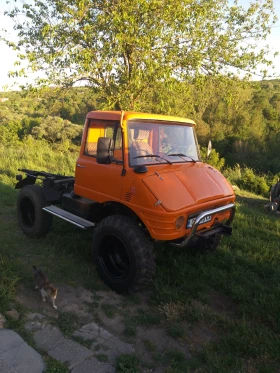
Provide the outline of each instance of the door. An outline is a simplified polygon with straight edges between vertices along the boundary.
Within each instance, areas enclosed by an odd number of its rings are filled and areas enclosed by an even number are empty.
[[[122,165],[123,158],[122,153],[122,136],[121,129],[118,122],[99,120],[90,120],[87,130],[86,140],[83,152],[82,151],[76,163],[75,182],[75,193],[79,195],[101,203],[107,201],[120,200],[122,176],[121,175],[123,166]],[[97,142],[99,137],[108,137],[113,139],[113,153],[114,161],[110,164],[98,164],[96,160]]]

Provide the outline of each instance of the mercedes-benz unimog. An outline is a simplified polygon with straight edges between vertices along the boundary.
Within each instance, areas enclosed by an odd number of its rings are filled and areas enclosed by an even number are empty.
[[[53,216],[59,217],[83,229],[93,229],[92,253],[98,270],[105,283],[118,292],[132,292],[138,290],[151,281],[155,270],[154,242],[165,241],[181,249],[191,246],[198,250],[215,250],[219,243],[221,235],[230,235],[232,230],[230,225],[235,213],[235,195],[230,185],[220,172],[201,160],[194,128],[195,124],[192,120],[178,117],[133,112],[113,111],[94,111],[88,113],[85,122],[80,151],[76,164],[75,177],[24,169],[19,170],[27,174],[25,178],[18,174],[16,188],[21,189],[18,195],[17,208],[19,223],[24,233],[30,237],[39,237],[48,233],[51,228]]]

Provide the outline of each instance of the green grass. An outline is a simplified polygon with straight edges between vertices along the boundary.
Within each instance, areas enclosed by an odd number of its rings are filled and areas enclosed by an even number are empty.
[[[50,357],[45,357],[46,369],[44,372],[45,373],[69,373],[69,369],[62,363]]]
[[[126,311],[124,311],[125,315],[124,320],[125,327],[124,331],[124,335],[127,337],[135,337],[137,334],[137,327],[140,326],[149,327],[160,324],[161,318],[160,314],[159,313],[155,313],[154,310],[148,311],[142,309],[138,309],[137,314],[132,316],[128,316],[126,315]]]
[[[77,336],[72,336],[71,339],[80,344],[88,348],[89,349],[91,348],[92,344],[94,341],[94,339],[85,339],[81,337]]]
[[[167,334],[172,337],[176,339],[182,339],[184,337],[185,333],[180,323],[175,323],[177,324],[172,324],[168,326],[167,330]]]
[[[279,315],[280,303],[280,219],[272,214],[265,214],[263,207],[266,201],[260,196],[240,191],[237,200],[237,211],[233,226],[233,236],[223,238],[221,245],[215,253],[206,255],[198,255],[187,250],[176,250],[166,245],[157,250],[157,269],[155,279],[149,301],[149,309],[144,311],[140,309],[141,305],[140,299],[137,295],[126,299],[125,310],[139,305],[139,310],[133,316],[127,317],[125,334],[133,338],[137,332],[137,327],[152,328],[165,328],[169,325],[178,325],[171,333],[173,337],[181,339],[179,327],[182,322],[188,323],[194,328],[205,324],[217,337],[200,348],[193,347],[191,360],[184,360],[181,356],[173,355],[167,352],[158,357],[167,372],[183,373],[197,369],[201,372],[225,372],[229,373],[253,371],[267,373],[277,372],[280,362],[280,319]],[[91,258],[91,233],[85,233],[55,218],[53,229],[45,238],[32,240],[24,236],[17,225],[15,204],[17,192],[13,189],[18,166],[69,174],[73,172],[75,156],[52,151],[43,142],[41,147],[37,144],[36,157],[25,146],[25,151],[13,149],[0,149],[1,164],[0,179],[0,228],[1,242],[0,265],[0,312],[6,312],[14,301],[15,288],[18,283],[30,285],[32,278],[32,264],[43,267],[54,283],[65,283],[75,286],[84,286],[93,290],[105,289],[97,274]],[[215,292],[227,297],[233,304],[234,314],[220,313],[211,306],[211,295]],[[118,372],[137,372],[141,370],[139,361],[124,357],[118,361]],[[64,316],[60,316],[59,323],[65,334],[71,333],[75,321]],[[109,307],[105,306],[101,308],[110,317],[114,317],[114,311]],[[21,324],[15,324],[10,326],[21,331]],[[191,341],[191,337],[183,338],[187,346]]]
[[[115,316],[116,312],[116,306],[109,304],[103,304],[102,303],[101,308],[105,315],[109,318],[113,318]]]
[[[77,327],[77,316],[74,314],[67,312],[60,312],[58,318],[56,322],[57,325],[61,331],[65,336],[71,336]]]
[[[20,265],[17,260],[13,257],[12,253],[5,255],[4,256],[2,252],[0,255],[0,312],[8,311],[10,303],[14,298],[15,290],[16,286],[20,279],[21,274],[21,270]]]
[[[140,362],[137,356],[133,355],[128,355],[124,354],[117,357],[116,362],[116,372],[119,373],[141,373],[140,366]]]
[[[157,346],[156,345],[153,341],[149,340],[144,340],[144,344],[146,349],[147,349],[147,351],[155,352],[157,350]]]

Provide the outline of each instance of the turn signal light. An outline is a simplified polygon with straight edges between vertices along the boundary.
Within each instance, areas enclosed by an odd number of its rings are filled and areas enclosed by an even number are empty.
[[[175,227],[177,231],[181,230],[185,225],[185,217],[183,216],[179,216],[176,220]]]

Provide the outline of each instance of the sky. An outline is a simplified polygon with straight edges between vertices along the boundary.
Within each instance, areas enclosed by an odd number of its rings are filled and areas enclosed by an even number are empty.
[[[34,75],[30,75],[27,80],[25,79],[13,79],[8,77],[8,72],[14,69],[14,64],[17,59],[17,53],[7,46],[6,46],[4,42],[0,40],[0,91],[2,91],[7,84],[10,88],[14,82],[21,84],[25,82],[33,83]],[[271,33],[267,40],[265,44],[269,44],[272,54],[278,51],[279,55],[273,60],[275,67],[274,72],[280,76],[280,0],[274,0],[277,15],[279,19],[274,27],[272,28]],[[7,0],[0,0],[0,37],[2,33],[1,29],[7,29],[12,40],[16,38],[15,32],[13,30],[13,22],[6,16],[4,16],[4,11],[9,9],[10,5],[7,4]],[[250,0],[239,0],[240,4],[246,7],[250,2]]]

